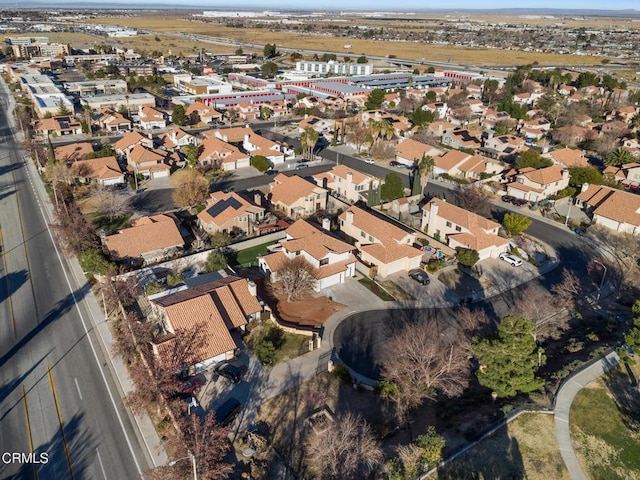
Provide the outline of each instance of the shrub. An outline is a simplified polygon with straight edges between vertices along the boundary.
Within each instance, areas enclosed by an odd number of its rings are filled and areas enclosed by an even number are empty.
[[[257,344],[254,348],[254,352],[257,358],[263,363],[267,364],[271,364],[275,361],[276,355],[276,349],[272,343],[268,341],[264,341]]]
[[[108,260],[100,249],[96,248],[91,248],[81,252],[77,257],[84,272],[91,273],[105,274],[114,266]]]
[[[350,382],[352,379],[351,375],[348,369],[345,365],[341,364],[338,364],[333,367],[332,373],[336,378],[344,382]]]
[[[157,282],[153,281],[148,283],[145,288],[145,291],[147,295],[152,295],[160,292],[164,290],[163,289],[161,285]]]
[[[269,162],[268,162],[267,158],[261,155],[257,155],[253,157],[252,157],[250,161],[251,165],[252,166],[260,171],[260,172],[264,172],[268,170],[270,166]]]
[[[470,249],[460,248],[457,252],[456,256],[459,263],[464,266],[471,268],[477,263],[479,259],[479,255],[477,251]]]
[[[572,196],[576,193],[576,188],[574,187],[569,186],[564,189],[554,196],[553,199],[559,199],[567,197]]]
[[[170,287],[174,287],[181,284],[183,280],[183,278],[181,274],[175,273],[170,273],[166,278],[167,285]]]
[[[204,265],[204,269],[207,273],[221,270],[227,267],[227,262],[225,257],[222,252],[217,250],[213,250],[208,255]]]

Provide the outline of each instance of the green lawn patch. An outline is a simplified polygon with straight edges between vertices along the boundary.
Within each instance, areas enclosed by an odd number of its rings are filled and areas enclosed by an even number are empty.
[[[590,473],[591,478],[619,480],[640,479],[640,405],[640,397],[630,379],[625,367],[618,367],[588,387],[580,391],[573,402],[571,410],[571,429],[573,442],[578,447],[576,450],[585,470]],[[638,374],[638,369],[636,365],[635,378]]]
[[[272,322],[266,321],[264,322],[256,322],[250,325],[250,331],[244,341],[247,345],[260,360],[268,364],[273,365],[295,358],[309,351],[308,344],[311,337],[287,332]]]
[[[232,258],[229,258],[229,264],[233,266],[236,265],[242,265],[249,264],[255,261],[258,256],[268,253],[268,247],[277,243],[277,241],[271,241],[266,243],[238,251],[234,256],[232,253]]]
[[[406,300],[415,300],[415,297],[410,294],[405,290],[391,280],[381,281],[380,283],[388,293],[389,292],[397,301]]]
[[[358,281],[373,293],[384,301],[395,301],[394,297],[393,297],[376,283],[369,278],[365,277]]]
[[[119,230],[130,227],[130,219],[132,215],[131,213],[115,218],[111,221],[107,216],[99,215],[93,216],[92,220],[95,226],[98,231],[104,230],[106,235],[111,235],[117,233]]]

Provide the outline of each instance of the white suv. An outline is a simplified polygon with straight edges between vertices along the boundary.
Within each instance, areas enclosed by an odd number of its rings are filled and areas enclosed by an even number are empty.
[[[506,262],[515,267],[520,267],[523,263],[523,261],[519,258],[511,254],[505,253],[501,253],[499,256],[500,259]]]

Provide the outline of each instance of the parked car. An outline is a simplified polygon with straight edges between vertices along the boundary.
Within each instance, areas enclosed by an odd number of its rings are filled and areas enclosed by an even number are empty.
[[[364,159],[364,162],[368,164],[373,164],[376,162],[372,159],[368,158],[369,159]]]
[[[522,259],[519,258],[514,255],[506,253],[501,253],[499,256],[500,260],[502,260],[506,262],[515,267],[520,267],[523,263]]]
[[[196,377],[181,384],[180,392],[183,394],[190,394],[198,392],[204,384],[204,380],[198,377]]]
[[[527,200],[514,198],[511,203],[515,205],[516,206],[522,206],[528,203],[528,201]]]
[[[430,283],[430,279],[427,273],[422,270],[418,269],[411,269],[408,274],[410,278],[419,283],[423,285],[427,285]]]
[[[275,175],[279,173],[279,171],[270,168],[264,172],[264,175]]]
[[[301,170],[305,168],[308,168],[308,165],[304,163],[303,163],[296,165],[296,170]]]
[[[240,378],[242,373],[239,367],[226,363],[223,363],[216,367],[216,371],[219,375],[224,377],[230,380],[235,384],[240,382]]]
[[[395,161],[391,161],[389,164],[391,166],[401,166],[400,162]]]
[[[515,197],[508,195],[504,195],[501,197],[501,201],[508,203],[512,203],[515,198]]]
[[[242,409],[242,405],[236,398],[230,398],[227,400],[215,410],[215,414],[216,422],[221,425],[224,426],[228,425],[237,415]]]

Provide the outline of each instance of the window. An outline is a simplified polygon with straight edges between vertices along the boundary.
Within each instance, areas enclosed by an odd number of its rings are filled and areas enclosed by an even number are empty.
[[[325,258],[320,260],[320,266],[323,266],[328,264],[329,263],[329,259],[327,258]]]
[[[366,238],[366,235],[364,231],[361,231],[360,234],[362,238]]]
[[[446,225],[447,227],[451,227],[452,225],[452,223],[448,221],[447,220]]]
[[[374,239],[370,234],[369,236],[369,241],[372,242],[374,241]]]
[[[456,226],[455,229],[457,232],[461,232],[461,228],[460,226]]]

